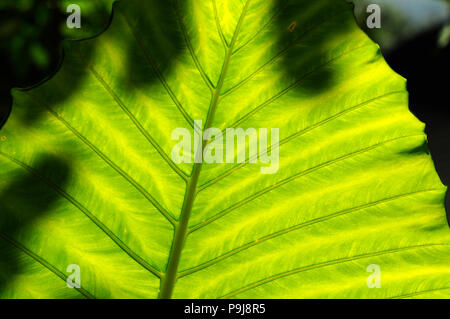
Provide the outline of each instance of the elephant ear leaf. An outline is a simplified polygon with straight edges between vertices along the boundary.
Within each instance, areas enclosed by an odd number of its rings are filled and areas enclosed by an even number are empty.
[[[222,0],[126,1],[115,3],[111,26],[97,38],[66,43],[64,61],[59,71],[48,81],[30,90],[13,90],[14,103],[12,113],[0,135],[0,293],[1,297],[62,298],[353,298],[444,297],[450,296],[450,234],[443,205],[446,188],[442,185],[427,151],[424,127],[409,111],[405,80],[388,68],[377,47],[355,24],[350,5],[344,1]],[[224,132],[228,128],[279,130],[259,146],[259,159],[253,160],[247,140],[244,161],[239,153],[225,163],[178,163],[171,154],[178,141],[172,139],[174,130],[186,128],[193,135],[195,130],[214,128]],[[217,138],[201,144],[221,146]]]

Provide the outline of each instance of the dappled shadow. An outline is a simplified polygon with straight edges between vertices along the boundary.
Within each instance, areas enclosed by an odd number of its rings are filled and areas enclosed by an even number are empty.
[[[24,11],[14,7],[0,9],[0,59],[2,62],[2,66],[0,74],[0,128],[4,125],[10,113],[12,101],[9,91],[14,87],[28,87],[42,80],[52,72],[57,69],[60,53],[59,43],[61,42],[61,36],[59,30],[59,26],[61,22],[60,11],[55,8],[56,1],[48,1],[49,7],[41,1],[34,1],[30,10]]]
[[[0,296],[7,287],[8,282],[14,280],[16,276],[20,276],[23,265],[27,264],[27,260],[31,260],[31,256],[25,257],[26,253],[20,247],[20,239],[30,238],[33,225],[48,213],[54,206],[58,200],[61,200],[61,196],[47,181],[61,188],[68,182],[71,171],[70,165],[66,162],[56,157],[47,155],[40,158],[33,169],[24,168],[10,159],[0,154],[1,163],[9,162],[17,168],[9,172],[14,178],[10,184],[5,186],[0,183],[0,270]],[[5,175],[5,167],[2,167],[3,173]]]
[[[26,272],[27,261],[33,258],[24,251],[23,240],[31,235],[34,226],[41,218],[45,218],[63,198],[56,189],[64,190],[73,172],[69,163],[53,156],[45,156],[34,163],[15,163],[20,173],[5,174],[5,180],[0,182],[0,295],[5,292],[8,296],[8,284]],[[126,49],[127,54],[122,62],[126,70],[123,81],[145,91],[147,85],[161,81],[159,73],[169,71],[176,57],[184,47],[183,37],[177,30],[178,23],[169,1],[150,0],[146,3],[154,9],[148,14],[154,19],[139,21],[139,28],[147,32],[152,36],[145,39],[157,44],[149,47],[149,43],[145,43],[142,39],[129,37],[126,42],[121,43]],[[31,130],[38,125],[49,108],[54,110],[64,105],[74,94],[78,94],[86,76],[95,76],[89,69],[95,70],[96,65],[92,62],[104,49],[97,41],[67,40],[63,50],[59,41],[56,45],[61,54],[54,57],[58,62],[53,75],[26,90],[36,98],[32,100],[41,105],[31,103],[24,105],[23,99],[15,120]],[[111,22],[116,16],[119,4],[115,2],[108,25],[102,33],[111,29]],[[0,163],[14,163],[14,159],[9,158],[10,154],[0,154]],[[6,79],[8,91],[15,83],[11,83]],[[142,72],[145,65],[146,71],[149,67],[153,68],[153,72]],[[168,23],[175,27],[170,30],[163,26]],[[28,247],[31,253],[36,253],[36,247]],[[0,164],[2,172],[10,166]],[[7,118],[2,117],[0,124],[7,123]],[[62,157],[70,158],[70,154],[62,154]],[[7,103],[12,100],[8,93]],[[74,48],[79,52],[67,51]],[[17,131],[13,133],[20,136],[21,132]],[[129,21],[131,26],[137,21]],[[45,181],[50,180],[50,185]],[[69,64],[69,68],[64,67]]]
[[[9,178],[0,182],[0,295],[7,289],[7,285],[17,277],[21,275],[28,260],[33,259],[23,251],[21,244],[21,239],[28,238],[34,224],[46,216],[62,197],[56,191],[54,185],[63,190],[69,179],[72,171],[68,162],[54,156],[49,155],[41,156],[34,164],[17,163],[0,153],[0,163],[6,164],[0,166],[2,178]],[[21,60],[14,62],[14,57],[4,50],[0,52],[0,57],[5,68],[0,73],[0,131],[7,122],[11,109],[15,107],[9,90],[14,87],[28,87],[27,91],[41,86],[51,80],[54,74],[58,73],[66,59],[62,43],[61,25],[65,22],[66,16],[58,6],[59,1],[47,1],[50,7],[46,9],[46,3],[35,1],[31,10],[25,14],[13,11],[2,12],[0,16],[17,14],[17,18],[33,24],[34,14],[33,10],[48,10],[49,19],[47,24],[38,39],[34,39],[42,44],[49,53],[50,65],[45,70],[30,69],[22,76],[16,72]],[[25,127],[31,128],[41,120],[43,112],[47,112],[47,108],[30,103],[20,106],[22,111],[20,120]],[[84,78],[69,76],[64,79],[67,88],[62,95],[54,91],[52,103],[62,104],[74,94],[76,94]],[[94,24],[99,32],[90,34],[95,35],[107,28],[112,18],[106,7],[104,12],[98,15],[106,15],[106,26],[103,22],[102,29],[98,29],[99,23]],[[93,46],[90,50],[84,52],[87,59],[95,54],[97,47]],[[7,163],[17,166],[17,170],[11,171],[11,175],[7,175],[6,171],[9,166]],[[7,45],[14,40],[15,32],[10,39],[3,40]],[[50,181],[54,186],[50,186],[46,181]],[[74,30],[71,35],[77,35]],[[20,135],[20,130],[14,133]]]
[[[51,79],[60,69],[64,60],[65,51],[62,45],[64,37],[73,39],[88,35],[95,37],[109,26],[111,19],[110,9],[100,6],[98,7],[94,18],[83,19],[82,29],[66,29],[65,23],[67,15],[59,0],[51,0],[44,2],[35,0],[31,9],[25,12],[10,10],[0,11],[0,21],[4,21],[4,16],[18,23],[9,23],[17,26],[17,30],[11,33],[7,38],[2,40],[6,46],[11,47],[16,43],[28,43],[25,49],[38,43],[48,55],[49,65],[40,70],[28,60],[32,59],[25,55],[19,55],[1,48],[0,57],[2,61],[7,61],[6,66],[0,73],[0,129],[6,122],[11,110],[12,101],[9,91],[13,88],[33,88],[41,85]],[[71,77],[66,80],[67,88],[64,95],[59,95],[58,103],[62,103],[76,93],[83,79],[82,77]],[[26,125],[31,125],[41,118],[40,113],[32,111],[26,121]],[[22,28],[29,28],[31,32],[40,33],[29,39],[21,37],[20,33]],[[35,16],[35,12],[40,12],[48,19],[44,26],[39,26]],[[84,52],[87,58],[95,54],[95,46],[91,51]],[[36,105],[23,105],[27,108],[36,108]]]
[[[89,73],[85,72],[79,72],[76,77],[67,72],[61,72],[61,70],[68,59],[68,53],[70,49],[70,45],[74,42],[83,41],[84,39],[79,40],[66,40],[62,42],[59,47],[59,63],[54,72],[53,75],[48,76],[45,80],[30,88],[31,90],[35,87],[40,87],[53,78],[54,74],[58,74],[60,83],[64,83],[64,91],[57,94],[52,94],[52,99],[51,103],[54,105],[62,104],[74,95],[78,93],[81,85],[82,85],[84,78]],[[27,125],[31,125],[36,121],[40,120],[42,113],[47,109],[39,107],[40,112],[33,111],[26,113],[29,115],[23,119]],[[93,45],[88,47],[83,52],[83,57],[88,60],[97,53],[97,47]],[[105,8],[104,15],[111,16],[101,32],[92,34],[92,38],[96,37],[107,30],[112,20],[113,13],[110,14]],[[35,107],[33,104],[26,107]],[[65,20],[65,15],[61,17]],[[71,53],[70,58],[74,58]]]
[[[340,20],[333,10],[312,14],[311,21],[301,20],[304,7],[310,5],[308,1],[290,2],[279,0],[272,11],[279,12],[274,21],[279,30],[285,30],[278,34],[277,45],[281,50],[286,50],[281,61],[284,74],[288,78],[302,81],[301,86],[311,94],[318,94],[327,90],[336,82],[333,67],[324,67],[329,61],[329,54],[327,46],[333,39],[345,35],[348,30],[354,27],[354,21],[345,17]],[[152,9],[147,11],[148,19],[128,21],[132,36],[121,44],[126,53],[126,58],[122,62],[125,72],[122,85],[126,87],[129,82],[139,89],[145,90],[153,83],[163,80],[161,74],[169,72],[175,65],[177,58],[186,48],[185,40],[179,28],[179,23],[171,1],[148,0],[145,5]],[[19,252],[14,253],[11,242],[47,213],[60,198],[57,192],[48,185],[36,174],[24,171],[23,175],[18,176],[0,192],[0,247],[0,269],[6,269],[0,276],[0,293],[7,283],[22,272]],[[34,166],[36,171],[41,175],[49,177],[62,190],[70,179],[71,169],[69,164],[57,158],[47,156]],[[59,82],[64,83],[65,91],[52,92],[51,105],[61,105],[79,90],[84,78],[67,72],[59,75]],[[83,48],[82,59],[88,63],[101,51],[95,41],[82,43]],[[34,109],[24,121],[25,125],[32,126],[42,117]],[[324,24],[340,22],[339,27],[325,28],[326,32],[320,32],[314,25],[317,20]],[[315,32],[320,35],[308,44],[314,43],[314,50],[305,55],[305,50],[310,50],[311,46],[300,44]],[[140,38],[138,34],[132,34],[135,26],[146,32],[146,39]],[[110,17],[118,15],[116,4]],[[347,4],[349,13],[351,16],[351,4]],[[152,72],[142,72],[150,67]],[[130,6],[130,10],[139,10]],[[73,54],[71,58],[77,58]],[[72,46],[77,44],[72,42]]]
[[[183,36],[179,29],[179,22],[177,12],[180,8],[171,1],[147,1],[146,6],[146,12],[148,19],[136,21],[132,21],[124,16],[127,24],[128,30],[132,36],[129,38],[127,58],[125,62],[126,79],[134,86],[141,89],[145,89],[147,85],[159,81],[159,77],[170,72],[176,57],[180,55],[185,46]],[[135,32],[137,30],[145,30],[145,38]],[[152,70],[149,72],[143,72],[143,70]]]
[[[398,73],[407,79],[407,89],[409,93],[409,106],[412,112],[422,121],[426,123],[426,133],[428,137],[428,143],[413,151],[417,151],[430,153],[435,163],[437,172],[445,185],[450,185],[450,116],[448,101],[448,79],[450,72],[450,46],[439,49],[437,45],[442,25],[438,25],[433,28],[414,37],[399,43],[399,47],[392,49],[391,40],[389,50],[381,46],[380,50],[389,65]],[[332,40],[343,35],[355,26],[356,19],[364,31],[379,32],[386,32],[382,29],[376,30],[366,30],[365,25],[366,13],[350,19],[335,14],[333,10],[320,12],[316,18],[327,32],[319,33],[319,41],[314,42],[314,55],[310,56],[308,60],[300,60],[299,57],[304,56],[308,46],[301,45],[309,33],[316,32],[315,27],[308,26],[308,21],[304,24],[299,23],[308,6],[312,6],[310,2],[300,2],[278,0],[273,12],[279,12],[275,20],[280,30],[279,48],[290,48],[283,57],[284,69],[288,77],[297,78],[299,74],[305,74],[305,65],[312,68],[314,72],[310,78],[308,74],[306,80],[301,80],[301,86],[314,93],[320,93],[331,88],[334,82],[334,73],[332,68],[319,66],[316,71],[314,66],[317,62],[326,60],[328,52],[326,46]],[[446,201],[447,220],[450,226],[450,194],[447,192]],[[383,19],[395,19],[395,13],[389,12],[384,12]],[[333,29],[326,28],[326,24],[330,25],[334,21],[343,22]],[[353,12],[354,4],[347,3],[349,10]]]
[[[288,78],[293,78],[300,82],[300,86],[312,94],[319,94],[328,89],[335,83],[334,78],[335,72],[330,65],[334,60],[330,58],[329,45],[331,40],[342,36],[355,27],[355,23],[351,16],[351,4],[343,3],[337,0],[336,4],[325,1],[312,2],[308,1],[277,0],[273,12],[277,13],[274,23],[280,31],[278,35],[278,47],[283,50],[282,56],[283,70]]]

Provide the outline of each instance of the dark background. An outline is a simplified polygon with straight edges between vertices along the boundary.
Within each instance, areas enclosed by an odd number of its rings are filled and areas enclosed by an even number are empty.
[[[419,32],[415,29],[413,34],[405,38],[404,33],[408,34],[408,26],[404,27],[397,40],[395,27],[385,29],[373,30],[367,30],[371,37],[380,44],[384,56],[391,67],[408,80],[408,90],[410,94],[410,109],[420,120],[426,123],[426,133],[428,134],[429,148],[439,174],[444,184],[450,185],[450,114],[449,109],[450,80],[450,44],[438,44],[443,26],[450,21],[439,20],[429,24]],[[28,87],[36,84],[56,72],[62,56],[61,43],[65,36],[62,26],[67,16],[59,0],[0,0],[0,32],[0,127],[4,124],[10,111],[12,100],[9,92],[12,87]],[[357,12],[357,19],[362,27],[367,13]],[[382,32],[389,32],[391,42],[383,42]],[[448,220],[450,209],[450,196],[447,195],[446,205]],[[387,13],[391,15],[391,22],[401,13],[393,13],[386,8]],[[109,13],[103,12],[104,19],[108,19]]]

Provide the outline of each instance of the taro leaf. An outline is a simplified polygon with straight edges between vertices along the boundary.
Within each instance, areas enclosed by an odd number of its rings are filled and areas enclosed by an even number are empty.
[[[289,298],[333,298],[448,297],[450,284],[450,235],[444,211],[445,188],[440,182],[427,151],[423,125],[409,112],[404,80],[389,68],[375,46],[355,24],[350,5],[344,1],[219,0],[138,1],[118,2],[110,28],[96,39],[67,43],[65,60],[59,72],[48,82],[28,91],[15,90],[13,111],[0,136],[1,277],[1,297],[193,298],[244,297]],[[269,164],[253,163],[175,164],[170,154],[177,141],[170,138],[175,128],[193,129],[193,120],[202,120],[204,128],[279,128],[280,143],[269,146],[270,153],[279,150],[279,170],[274,174],[261,174],[260,168]],[[77,264],[81,271],[81,288],[66,288],[67,266]],[[379,268],[381,288],[371,288]]]

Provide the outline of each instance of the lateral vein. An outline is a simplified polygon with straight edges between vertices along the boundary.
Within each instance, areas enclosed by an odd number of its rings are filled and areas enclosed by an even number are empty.
[[[307,175],[313,172],[339,162],[356,156],[372,150],[382,146],[400,139],[408,138],[418,136],[424,136],[421,134],[413,134],[415,135],[404,136],[395,138],[372,145],[368,147],[337,158],[326,162],[298,173],[282,180],[257,192],[243,200],[238,202],[223,210],[219,213],[196,225],[191,228],[189,232],[191,233],[198,230],[215,221],[223,217],[232,211],[247,204],[252,201],[276,189],[296,179]]]
[[[356,110],[372,102],[385,97],[395,94],[404,94],[404,91],[393,91],[387,93],[365,101],[358,104],[350,107],[330,117],[316,123],[310,126],[295,133],[290,136],[283,139],[276,145],[270,145],[267,150],[263,153],[266,154],[271,151],[275,147],[279,147],[298,137],[303,135],[308,132],[312,130],[320,127],[331,121],[332,121],[348,113]],[[254,157],[249,158],[244,162],[226,171],[220,175],[198,187],[198,193],[211,186],[243,167],[247,165],[250,161],[257,156],[252,156]]]
[[[435,191],[439,191],[439,189],[427,189],[398,195],[382,199],[354,207],[349,208],[332,214],[307,221],[278,231],[262,237],[234,249],[197,266],[180,273],[179,278],[192,274],[209,267],[234,255],[263,243],[271,239],[273,239],[289,233],[296,230],[313,225],[323,222],[345,215],[379,205],[407,197],[423,193]]]
[[[96,79],[104,88],[111,96],[118,105],[133,123],[140,132],[155,149],[164,160],[180,177],[186,181],[188,177],[170,158],[142,125],[131,112],[128,108],[114,91],[106,82],[100,74],[96,71],[92,65],[87,62],[77,50],[77,54],[79,55],[80,59],[87,67],[89,71],[93,74]]]
[[[183,36],[191,56],[195,64],[197,69],[202,77],[205,83],[210,89],[210,90],[214,90],[215,88],[210,79],[205,72],[197,56],[194,51],[193,47],[183,21],[182,18],[179,13],[179,9],[178,0],[173,0],[175,4],[174,9],[176,13],[177,19],[183,34]]]
[[[97,226],[116,244],[126,253],[134,260],[139,264],[160,279],[161,275],[160,272],[150,265],[135,253],[127,246],[105,225],[99,220],[85,207],[74,198],[65,191],[59,187],[59,186],[48,180],[36,171],[31,167],[14,158],[7,154],[0,152],[0,154],[11,161],[24,169],[39,179],[50,187],[54,189],[55,191],[69,202],[86,216]]]
[[[152,67],[155,73],[171,98],[176,106],[179,110],[188,123],[193,129],[194,126],[194,122],[190,116],[181,104],[163,76],[154,61],[149,52],[145,48],[142,43],[142,42],[131,25],[127,17],[122,13],[121,13],[132,34],[138,45],[141,50],[149,63]]]
[[[62,116],[58,114],[48,106],[44,103],[43,103],[49,113],[53,116],[59,121],[73,134],[95,153],[107,164],[119,174],[149,201],[158,211],[163,216],[173,225],[175,224],[175,220],[163,207],[150,193],[130,176],[94,145],[85,137],[67,122]],[[28,93],[27,93],[31,98],[37,99],[37,98]]]
[[[373,257],[390,254],[393,254],[406,251],[424,248],[439,246],[449,246],[450,244],[422,244],[424,245],[419,245],[404,247],[382,251],[368,253],[334,260],[303,267],[298,268],[285,272],[262,279],[239,289],[229,293],[219,298],[227,299],[270,282],[302,272],[320,268],[349,262],[369,257]]]
[[[17,249],[20,250],[26,254],[46,268],[60,278],[66,282],[68,277],[62,272],[41,257],[31,251],[23,245],[9,237],[9,236],[5,234],[0,232],[0,237],[13,246]],[[96,299],[96,297],[94,296],[85,289],[81,287],[80,288],[74,287],[76,291],[83,295],[86,299]]]

